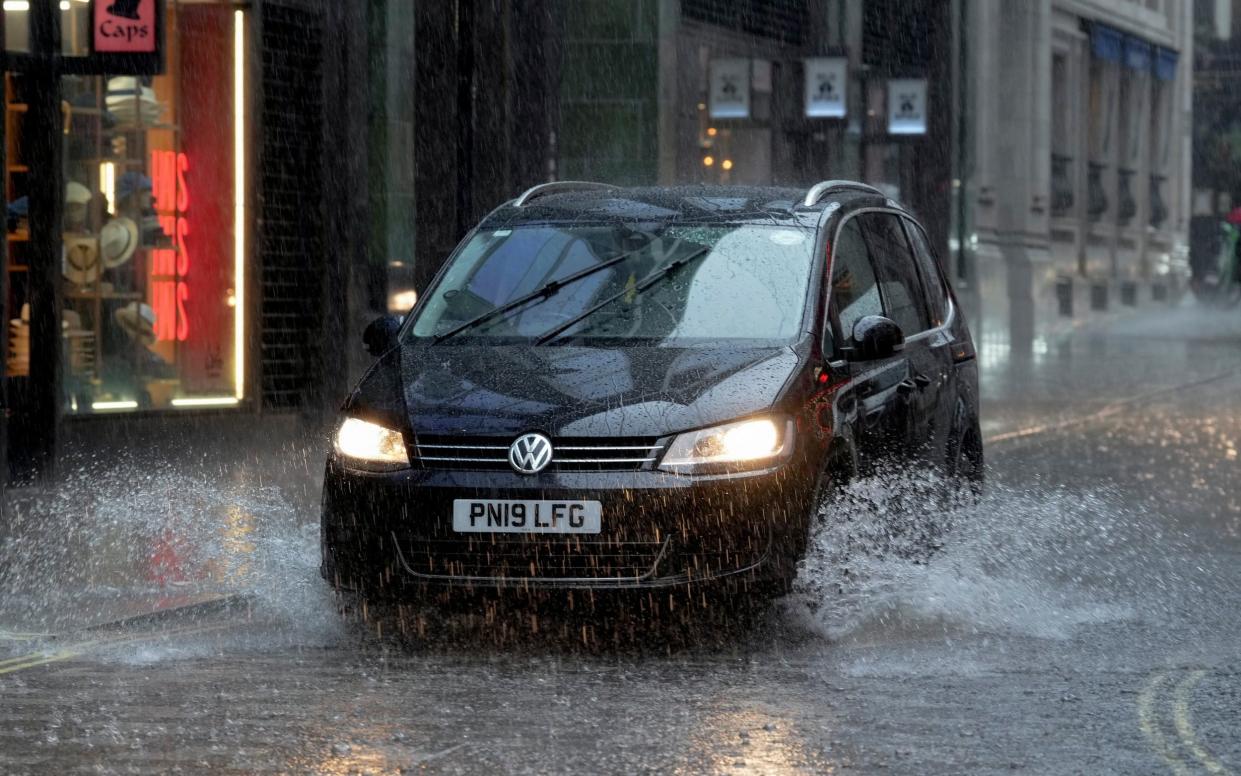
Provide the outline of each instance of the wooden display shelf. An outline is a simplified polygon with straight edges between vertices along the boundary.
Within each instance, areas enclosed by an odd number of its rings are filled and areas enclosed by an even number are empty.
[[[17,231],[7,232],[7,238],[8,242],[24,242],[29,241],[29,234],[28,230],[15,230]]]
[[[143,132],[151,130],[171,131],[175,132],[181,130],[178,124],[159,123],[118,123],[108,131],[115,132]]]
[[[143,293],[139,292],[101,292],[88,290],[65,291],[64,297],[69,299],[93,301],[97,299],[110,300],[141,300],[145,298]]]
[[[28,111],[29,107],[27,103],[8,102],[10,103],[6,103],[6,110],[15,113],[23,113]]]
[[[7,166],[8,172],[17,173],[29,173],[29,166],[22,164],[13,164]]]

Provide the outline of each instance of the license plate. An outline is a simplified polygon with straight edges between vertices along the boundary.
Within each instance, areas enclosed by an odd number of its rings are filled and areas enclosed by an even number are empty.
[[[507,533],[598,534],[601,530],[601,503],[597,501],[457,499],[453,503],[453,527],[455,532]]]

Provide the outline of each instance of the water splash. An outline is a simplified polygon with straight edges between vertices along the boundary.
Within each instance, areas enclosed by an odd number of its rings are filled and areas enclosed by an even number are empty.
[[[1084,626],[1142,618],[1165,621],[1176,616],[1175,606],[1160,591],[1184,588],[1186,581],[1178,576],[1184,557],[1193,554],[1188,537],[1169,531],[1166,517],[1138,512],[1108,489],[1085,493],[1036,485],[1022,489],[993,484],[976,504],[958,499],[945,505],[934,478],[918,475],[859,481],[825,505],[787,609],[831,640],[924,635],[1020,635],[1051,639],[1068,639]]]
[[[256,615],[276,625],[281,638],[315,644],[333,635],[337,626],[335,607],[319,576],[317,510],[293,488],[276,486],[257,475],[230,469],[210,470],[200,467],[128,462],[83,466],[67,473],[54,488],[21,494],[9,505],[9,531],[0,543],[0,592],[0,625],[11,630],[62,633],[179,604],[223,596],[251,596]]]

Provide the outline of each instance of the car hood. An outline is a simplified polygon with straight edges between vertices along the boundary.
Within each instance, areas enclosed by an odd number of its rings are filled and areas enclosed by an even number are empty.
[[[355,396],[358,404],[390,403],[400,395],[410,427],[417,433],[468,435],[513,435],[533,429],[557,436],[658,436],[735,419],[773,407],[798,364],[800,348],[787,346],[606,347],[510,346],[406,346],[390,353],[366,378]]]

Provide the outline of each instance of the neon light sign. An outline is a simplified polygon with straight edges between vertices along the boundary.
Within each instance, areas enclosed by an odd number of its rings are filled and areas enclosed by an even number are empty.
[[[172,247],[153,250],[151,269],[151,303],[156,317],[155,328],[157,341],[186,341],[190,333],[186,308],[190,298],[188,279],[192,262],[188,238],[189,224],[185,217],[190,205],[189,189],[186,183],[186,174],[189,170],[189,161],[185,152],[152,151],[151,160],[153,205],[160,214],[159,219],[163,232],[172,238]]]

